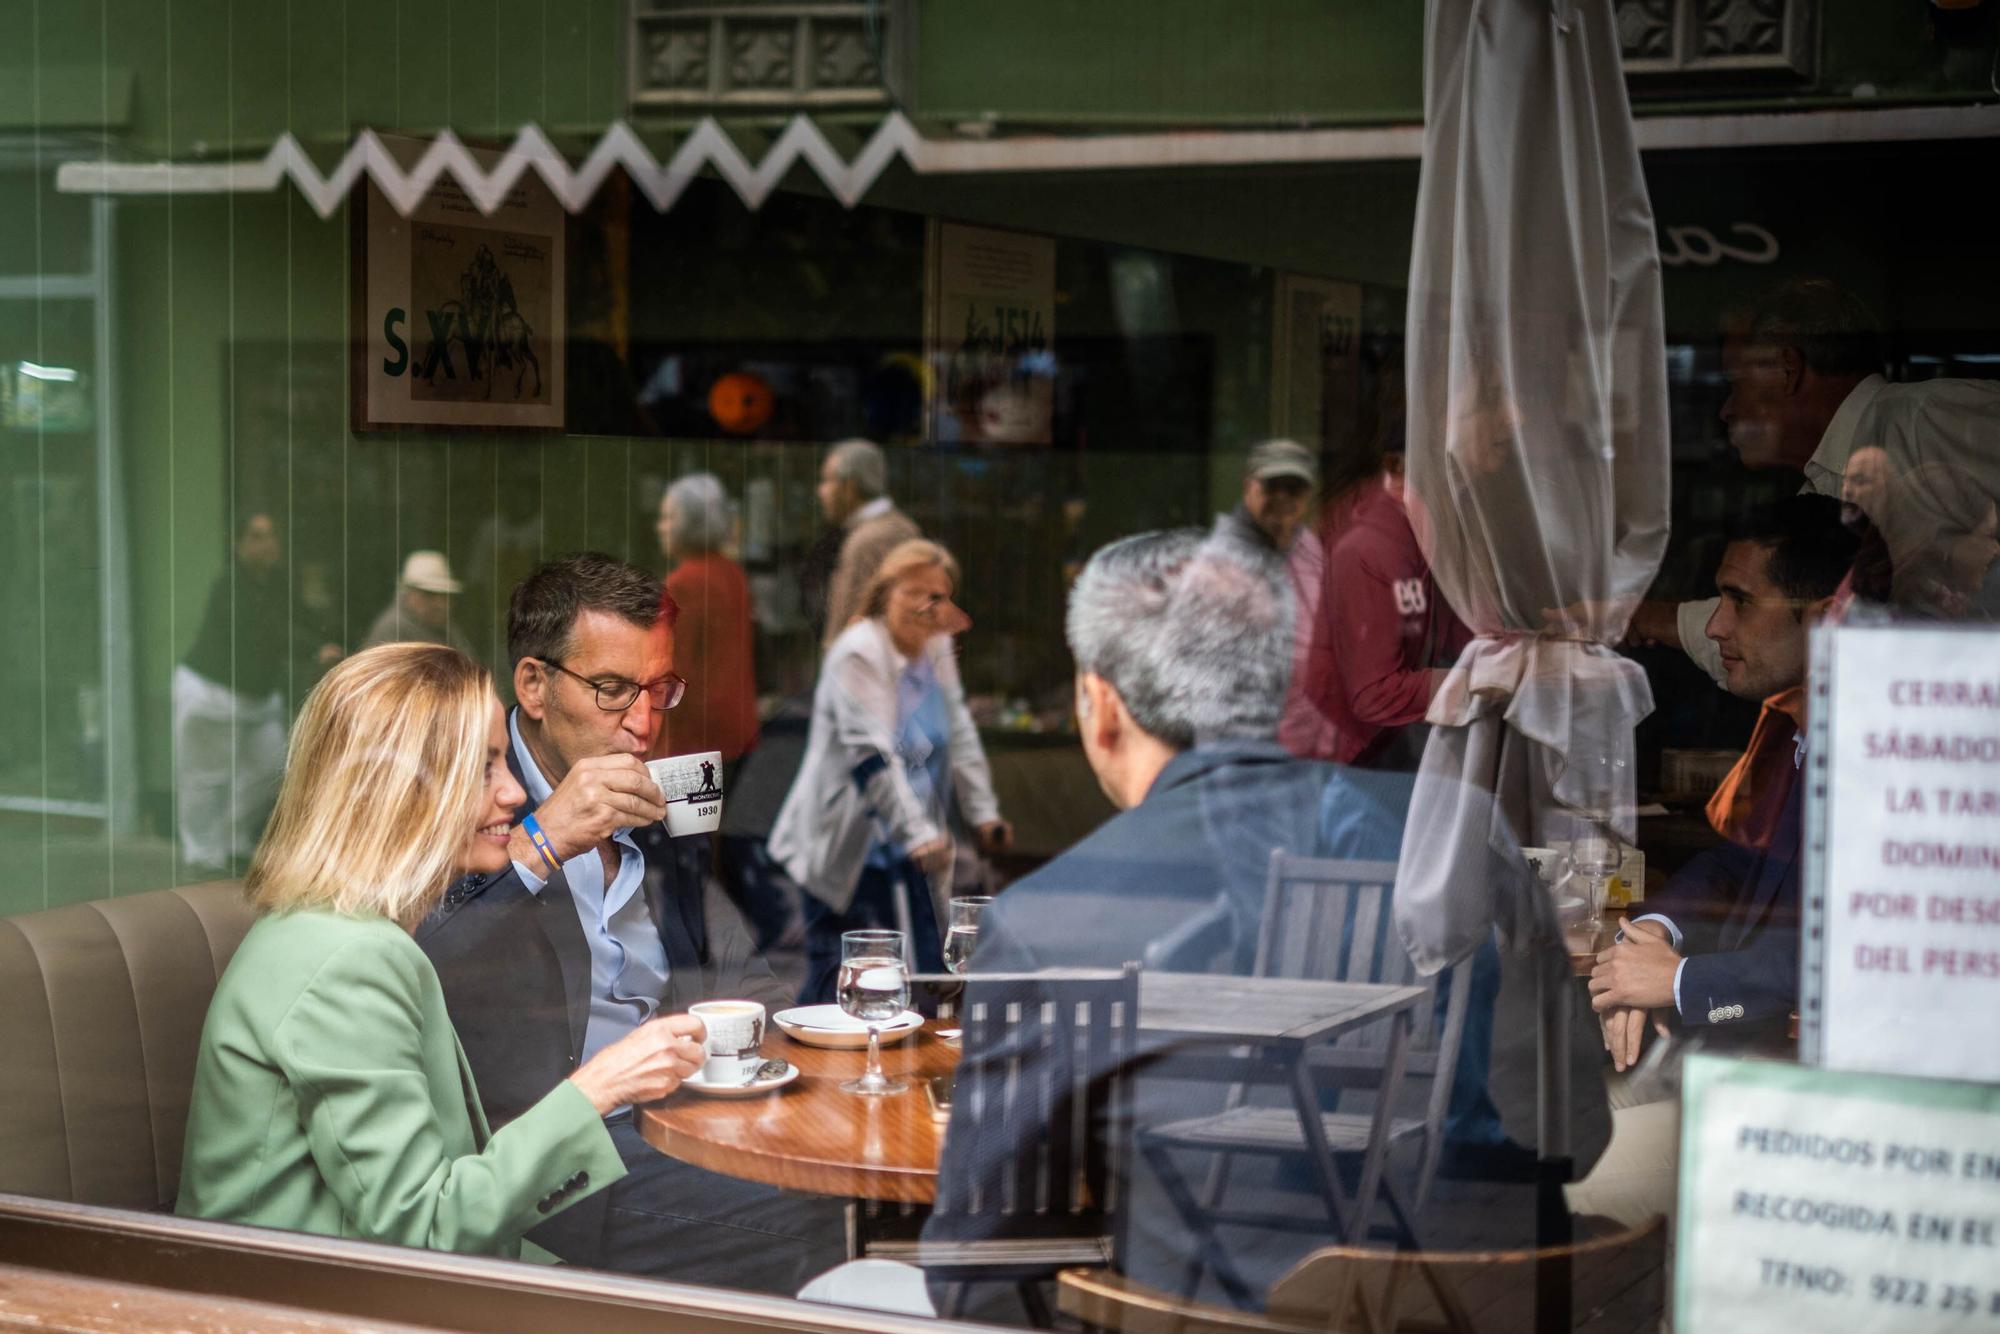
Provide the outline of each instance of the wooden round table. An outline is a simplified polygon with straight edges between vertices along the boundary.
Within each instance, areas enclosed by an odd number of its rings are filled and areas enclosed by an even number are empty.
[[[864,1096],[842,1092],[838,1085],[860,1074],[867,1056],[864,1050],[830,1050],[802,1045],[773,1027],[763,1047],[767,1057],[781,1057],[800,1068],[800,1077],[777,1092],[745,1099],[714,1098],[685,1090],[635,1112],[638,1128],[645,1141],[668,1156],[721,1174],[796,1190],[835,1196],[926,1204],[934,1199],[943,1128],[933,1119],[923,1082],[954,1070],[959,1051],[936,1038],[928,1025],[912,1037],[881,1049],[884,1073],[908,1080],[910,1087],[894,1095]]]

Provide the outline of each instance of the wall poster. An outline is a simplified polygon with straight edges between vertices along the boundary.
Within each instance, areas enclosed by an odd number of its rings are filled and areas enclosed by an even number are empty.
[[[1047,444],[1052,442],[1056,364],[1054,359],[1055,239],[931,220],[927,237],[926,362],[930,375],[925,438],[938,442],[1005,445]]]
[[[458,427],[562,430],[565,419],[565,211],[537,175],[528,171],[491,215],[482,214],[450,174],[441,175],[414,213],[405,218],[370,180],[355,237],[356,345],[355,428]],[[422,144],[384,137],[389,150],[413,162]],[[474,152],[484,166],[497,156]]]

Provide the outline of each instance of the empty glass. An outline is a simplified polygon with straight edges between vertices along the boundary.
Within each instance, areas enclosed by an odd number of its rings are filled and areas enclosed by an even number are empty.
[[[862,1075],[839,1086],[845,1092],[868,1095],[895,1093],[909,1087],[905,1081],[888,1079],[881,1070],[879,1026],[897,1018],[907,1009],[909,994],[902,932],[890,930],[861,930],[842,933],[842,958],[837,981],[837,1000],[844,1013],[868,1025],[868,1059]]]
[[[962,975],[968,967],[977,942],[982,910],[993,902],[989,896],[967,896],[949,900],[949,924],[943,947],[943,961],[947,969],[954,974]]]
[[[1572,846],[1570,858],[1581,893],[1587,902],[1586,916],[1582,924],[1594,935],[1603,929],[1603,915],[1608,902],[1610,881],[1621,865],[1623,850],[1617,839],[1598,835],[1576,839]]]

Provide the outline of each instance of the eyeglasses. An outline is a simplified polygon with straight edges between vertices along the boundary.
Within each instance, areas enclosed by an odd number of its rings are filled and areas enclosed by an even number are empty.
[[[642,692],[650,696],[653,707],[657,710],[671,709],[681,701],[687,684],[684,678],[670,672],[655,681],[641,684],[618,678],[600,681],[581,676],[553,660],[537,659],[545,665],[592,688],[596,705],[601,711],[619,713],[632,707]]]

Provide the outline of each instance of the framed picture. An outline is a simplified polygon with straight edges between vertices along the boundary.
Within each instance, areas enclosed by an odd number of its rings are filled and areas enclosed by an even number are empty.
[[[566,213],[533,171],[524,174],[493,214],[483,214],[448,172],[418,201],[392,200],[371,180],[364,183],[365,205],[356,211],[353,278],[355,315],[354,422],[357,430],[448,428],[561,430],[565,424]],[[416,162],[422,143],[385,137],[383,142],[406,167]],[[489,169],[497,155],[472,151]]]
[[[932,386],[927,407],[927,438],[944,443],[1016,445],[1051,444],[1056,364],[1054,359],[1056,246],[1053,238],[931,221],[927,238],[926,351]]]

